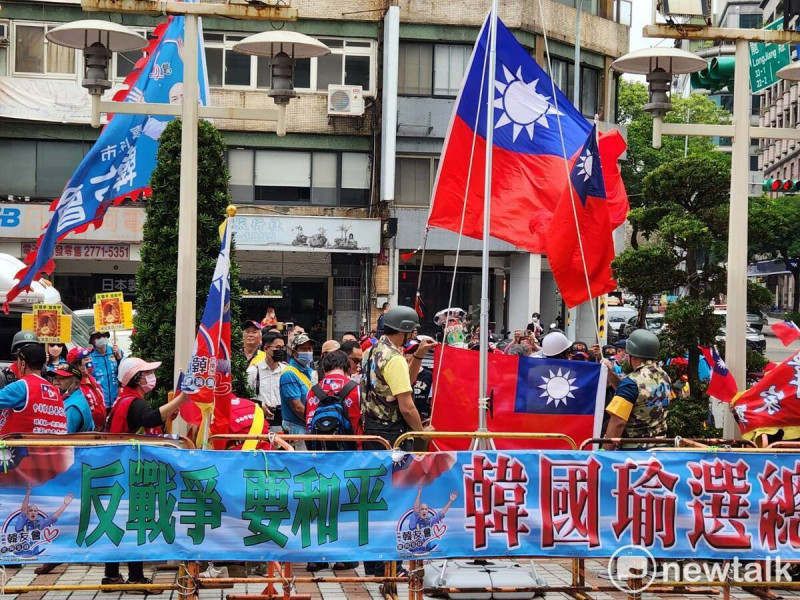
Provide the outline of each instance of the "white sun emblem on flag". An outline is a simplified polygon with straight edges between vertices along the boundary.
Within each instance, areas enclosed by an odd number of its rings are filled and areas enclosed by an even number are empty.
[[[563,371],[560,367],[557,372],[549,371],[549,377],[541,376],[544,383],[538,386],[542,391],[540,397],[547,397],[547,405],[553,403],[556,408],[562,402],[566,407],[568,398],[574,398],[572,391],[580,388],[572,385],[577,378],[570,378],[571,373],[569,370]]]
[[[522,130],[526,130],[531,141],[534,136],[534,129],[536,124],[549,128],[547,115],[564,115],[549,102],[550,97],[537,92],[538,79],[528,83],[523,80],[521,66],[515,75],[503,64],[506,82],[495,80],[495,86],[502,96],[495,99],[494,106],[504,111],[495,124],[495,130],[511,123],[513,127],[513,141],[515,141]]]
[[[592,171],[593,167],[594,157],[590,150],[586,148],[585,154],[579,157],[579,161],[578,168],[580,169],[577,176],[583,175],[583,182],[587,181],[592,175]]]

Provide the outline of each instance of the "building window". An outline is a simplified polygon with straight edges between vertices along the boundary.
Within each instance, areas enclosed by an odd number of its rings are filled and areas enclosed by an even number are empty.
[[[371,40],[337,39],[321,38],[320,40],[331,48],[331,54],[320,58],[298,59],[295,64],[294,89],[326,93],[329,85],[360,85],[367,95],[374,93],[373,74],[375,47]],[[205,48],[210,87],[241,89],[268,89],[271,85],[270,58],[256,57],[235,52],[232,46],[246,36],[217,33],[206,33],[205,38]]]
[[[757,14],[739,14],[739,28],[746,29],[753,29],[760,28],[763,18],[761,14],[755,13]]]
[[[600,70],[581,65],[580,98],[578,103],[574,96],[574,64],[566,60],[558,58],[551,58],[552,71],[551,78],[556,85],[577,107],[585,116],[592,118],[599,112],[600,84]]]
[[[749,170],[752,171],[757,171],[759,170],[758,159],[758,155],[750,155],[749,159],[750,163]]]
[[[0,21],[0,76],[4,76],[8,75],[8,58],[10,41],[9,38],[9,25],[8,21]]]
[[[0,164],[4,165],[0,172],[0,187],[5,195],[22,196],[50,200],[60,196],[67,182],[91,146],[91,143],[53,141],[49,140],[34,140],[2,139],[0,143]]]
[[[473,48],[467,45],[442,44],[403,43],[400,45],[398,93],[405,95],[413,95],[454,97],[458,94]]]
[[[368,206],[371,186],[371,168],[369,155],[364,153],[310,152],[299,152],[274,150],[230,149],[228,156],[230,176],[230,188],[234,201],[239,203],[278,204],[284,203],[326,206]]]
[[[33,74],[75,76],[76,72],[76,54],[74,49],[64,47],[48,42],[45,37],[45,33],[56,26],[42,23],[14,23],[14,74]]]
[[[580,3],[581,9],[584,13],[585,12],[593,14],[598,14],[598,0],[556,0],[556,2],[570,7],[575,8],[578,3]]]
[[[437,168],[438,168],[438,159],[431,157],[412,157],[402,156],[397,158],[395,178],[395,202],[397,206],[427,207],[429,205]]]
[[[143,50],[122,53],[118,52],[113,52],[113,76],[115,80],[121,81],[125,79],[133,70],[137,61],[142,58],[144,54]],[[134,29],[134,31],[148,38],[148,40],[153,39],[153,33],[143,29]]]

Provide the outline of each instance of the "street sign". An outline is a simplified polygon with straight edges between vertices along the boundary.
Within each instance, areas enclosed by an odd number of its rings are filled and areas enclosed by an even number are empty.
[[[791,62],[790,46],[786,44],[762,43],[749,43],[750,80],[751,92],[756,93],[764,90],[778,82],[777,71]],[[783,29],[783,17],[767,25],[764,29],[773,30]]]

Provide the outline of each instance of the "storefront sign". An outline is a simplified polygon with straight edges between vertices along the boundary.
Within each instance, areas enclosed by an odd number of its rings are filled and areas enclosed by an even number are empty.
[[[238,248],[249,250],[301,251],[363,253],[378,253],[380,249],[381,219],[348,219],[332,217],[266,216],[250,215],[237,215],[233,222],[234,239]]]
[[[103,276],[101,280],[101,292],[121,292],[134,294],[136,291],[136,283],[135,276],[131,275],[126,277],[121,277]]]
[[[142,243],[142,229],[145,219],[144,207],[113,207],[108,210],[101,228],[95,229],[91,226],[83,233],[70,235],[68,240],[112,243],[115,246],[124,243]],[[47,204],[7,204],[0,204],[0,239],[37,240],[52,215]]]
[[[62,244],[57,244],[55,250],[55,258],[62,258],[85,259],[96,260],[130,260],[130,245],[88,244],[78,244],[64,243]],[[26,256],[31,252],[36,249],[36,243],[21,243],[22,256]]]
[[[778,555],[790,562],[800,558],[797,528],[799,465],[792,454],[718,451],[485,451],[415,455],[389,452],[278,452],[190,451],[136,444],[111,447],[9,447],[0,478],[0,563],[197,560],[318,562],[508,556],[559,557],[609,557],[622,547],[634,546],[655,558],[675,558],[759,560]]]

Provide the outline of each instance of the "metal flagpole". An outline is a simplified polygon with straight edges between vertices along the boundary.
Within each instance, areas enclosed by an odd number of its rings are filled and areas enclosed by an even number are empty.
[[[488,353],[489,331],[489,248],[492,181],[492,165],[494,114],[494,93],[496,62],[496,47],[498,0],[492,0],[489,35],[489,58],[487,84],[486,146],[483,233],[481,272],[480,346],[479,379],[479,413],[478,432],[487,432],[488,392]],[[492,445],[490,440],[475,440],[475,448]]]

